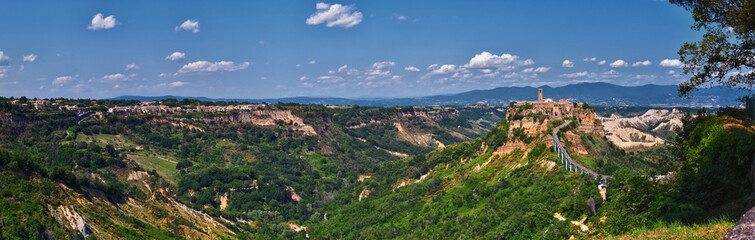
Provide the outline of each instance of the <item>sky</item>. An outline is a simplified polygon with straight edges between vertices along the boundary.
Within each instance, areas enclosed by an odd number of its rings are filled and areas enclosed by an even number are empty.
[[[0,9],[0,96],[107,98],[125,95],[152,96],[170,95],[223,98],[273,98],[302,96],[364,98],[410,97],[457,93],[471,90],[513,86],[560,86],[582,82],[605,82],[628,86],[649,84],[674,85],[685,80],[677,52],[683,43],[698,41],[702,34],[689,28],[693,22],[690,12],[667,2],[654,0],[528,1],[482,0],[477,1],[409,0],[356,1],[256,0],[232,1],[136,1],[102,0],[62,1],[5,1]]]

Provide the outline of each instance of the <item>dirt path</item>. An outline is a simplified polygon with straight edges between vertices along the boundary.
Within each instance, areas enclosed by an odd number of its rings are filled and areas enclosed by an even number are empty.
[[[171,163],[176,164],[179,162],[172,160],[162,157],[158,156],[153,156],[144,154],[130,153],[127,155],[134,155],[138,156],[154,158],[170,162]]]

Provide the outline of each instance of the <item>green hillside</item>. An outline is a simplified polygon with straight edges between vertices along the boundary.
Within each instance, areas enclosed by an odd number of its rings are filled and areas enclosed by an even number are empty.
[[[506,120],[502,108],[482,106],[456,107],[374,107],[279,104],[259,106],[255,109],[208,112],[169,112],[93,115],[78,122],[74,111],[49,109],[35,110],[0,98],[0,177],[0,220],[1,239],[81,238],[86,236],[103,239],[188,238],[223,239],[459,239],[502,239],[634,238],[641,235],[667,239],[693,232],[705,232],[703,239],[721,236],[753,202],[750,156],[755,152],[755,129],[739,110],[725,109],[715,114],[702,112],[684,119],[684,127],[669,145],[628,154],[595,133],[582,132],[576,123],[562,129],[558,136],[575,161],[599,173],[613,175],[606,193],[598,189],[599,179],[565,170],[550,144],[551,129],[564,122],[539,115],[521,116],[528,124]],[[105,110],[83,100],[69,100],[97,111]],[[105,106],[125,103],[99,101]]]

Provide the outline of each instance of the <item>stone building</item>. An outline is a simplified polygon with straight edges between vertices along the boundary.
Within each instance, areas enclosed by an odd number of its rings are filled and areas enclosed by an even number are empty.
[[[558,120],[570,117],[575,117],[580,125],[580,130],[588,132],[602,133],[602,127],[599,122],[596,121],[595,111],[586,105],[573,103],[565,99],[561,99],[557,101],[549,98],[543,98],[543,89],[538,89],[537,101],[527,101],[515,102],[507,111],[507,119],[512,120],[512,119],[517,120],[526,117],[546,116],[552,120]]]

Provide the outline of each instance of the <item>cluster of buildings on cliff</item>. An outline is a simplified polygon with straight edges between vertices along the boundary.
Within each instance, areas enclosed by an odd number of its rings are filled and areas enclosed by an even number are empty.
[[[549,98],[544,99],[542,89],[538,89],[538,97],[536,101],[524,101],[512,103],[513,107],[507,111],[507,120],[512,114],[524,117],[540,114],[547,116],[550,120],[557,120],[567,118],[574,117],[579,124],[579,129],[588,132],[602,132],[601,124],[597,121],[595,111],[586,104],[581,104],[573,103],[565,99],[562,99],[555,101]]]
[[[107,113],[150,113],[169,112],[173,113],[184,112],[226,112],[236,110],[255,110],[259,108],[264,108],[266,104],[250,104],[219,106],[206,106],[202,105],[174,107],[163,105],[158,101],[146,101],[134,106],[121,106],[107,107]],[[91,101],[91,106],[65,105],[60,105],[66,101],[62,100],[54,100],[54,102],[45,99],[22,101],[17,99],[10,102],[13,104],[17,104],[23,106],[31,106],[38,110],[42,110],[48,108],[55,110],[84,111],[90,110],[91,107],[98,107],[100,106],[95,100]]]

